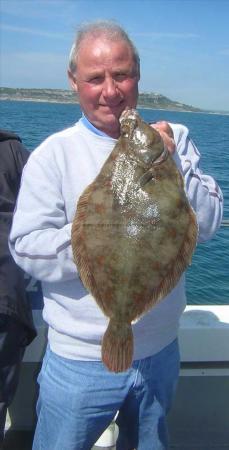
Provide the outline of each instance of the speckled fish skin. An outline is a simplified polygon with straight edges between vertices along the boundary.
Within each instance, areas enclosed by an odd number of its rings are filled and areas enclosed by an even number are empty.
[[[186,197],[183,184],[183,179],[172,158],[165,148],[159,133],[141,119],[136,110],[128,109],[122,113],[120,120],[121,136],[94,182],[88,186],[79,199],[72,229],[72,244],[74,259],[85,287],[89,290],[104,313],[110,320],[102,342],[102,360],[109,370],[116,372],[125,371],[131,366],[133,355],[133,336],[131,323],[144,314],[171,291],[190,262],[196,244],[197,234],[196,217]]]

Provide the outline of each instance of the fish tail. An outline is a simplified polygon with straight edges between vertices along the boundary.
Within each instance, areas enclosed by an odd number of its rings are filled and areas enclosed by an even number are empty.
[[[110,319],[108,326],[103,338],[102,345],[102,361],[110,371],[117,372],[122,372],[126,370],[130,367],[132,363],[133,353],[133,334],[131,324],[124,322],[119,322],[114,319]]]

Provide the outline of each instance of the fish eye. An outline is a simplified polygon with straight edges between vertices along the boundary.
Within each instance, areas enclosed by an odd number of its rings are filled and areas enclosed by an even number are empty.
[[[151,163],[153,158],[152,151],[149,149],[145,148],[142,148],[138,149],[138,151],[139,159],[143,162],[148,165],[149,164]]]

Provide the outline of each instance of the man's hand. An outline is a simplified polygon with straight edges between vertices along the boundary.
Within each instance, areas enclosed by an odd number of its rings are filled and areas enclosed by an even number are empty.
[[[171,154],[174,153],[174,152],[176,148],[176,144],[175,144],[173,131],[170,125],[165,121],[160,121],[149,125],[151,125],[154,128],[160,133],[161,137],[162,138],[165,145]]]

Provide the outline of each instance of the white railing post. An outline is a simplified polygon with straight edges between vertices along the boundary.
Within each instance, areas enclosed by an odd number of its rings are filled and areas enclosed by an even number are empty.
[[[115,449],[116,443],[118,436],[119,430],[118,432],[118,427],[115,421],[117,415],[116,415],[110,424],[100,437],[95,444],[96,447],[107,448],[111,449]]]

